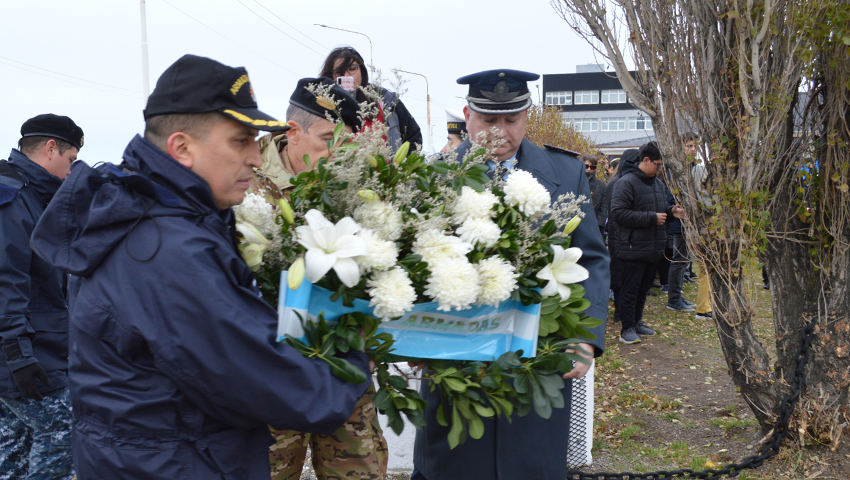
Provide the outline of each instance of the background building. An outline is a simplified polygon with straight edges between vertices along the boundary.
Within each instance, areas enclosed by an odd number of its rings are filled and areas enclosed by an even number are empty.
[[[651,121],[630,102],[614,72],[605,72],[602,64],[577,65],[575,74],[543,74],[543,87],[544,103],[561,107],[564,117],[580,131],[589,137],[599,146],[601,151],[607,155],[618,156],[625,149],[638,147],[654,138]]]

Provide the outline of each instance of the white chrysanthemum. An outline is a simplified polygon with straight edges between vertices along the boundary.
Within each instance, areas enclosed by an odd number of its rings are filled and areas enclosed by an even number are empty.
[[[370,229],[379,235],[382,239],[390,241],[395,241],[401,236],[403,227],[403,220],[400,212],[387,203],[378,201],[378,202],[365,203],[356,208],[353,214],[353,218],[361,227]]]
[[[454,236],[446,235],[440,231],[435,229],[431,229],[417,234],[414,242],[412,246],[412,252],[422,257],[424,261],[433,266],[443,260],[463,257],[473,249],[473,245]]]
[[[517,284],[517,279],[519,275],[516,271],[513,265],[496,256],[484,259],[476,265],[479,275],[479,283],[481,287],[481,291],[479,295],[478,303],[484,305],[497,306],[501,302],[509,299]]]
[[[495,222],[488,218],[468,218],[456,231],[463,241],[473,244],[478,242],[486,247],[490,247],[496,244],[499,240],[502,234],[501,230]]]
[[[539,213],[548,213],[551,198],[548,192],[529,172],[521,170],[513,170],[507,178],[504,189],[505,195],[505,202],[512,206],[517,205],[520,211],[529,216],[533,216]]]
[[[411,310],[417,297],[415,290],[407,273],[403,268],[395,267],[388,270],[374,272],[371,279],[367,281],[368,292],[371,297],[370,306],[374,307],[374,315],[385,321],[402,315],[407,311]]]
[[[425,294],[439,303],[438,310],[447,311],[452,309],[463,310],[471,307],[477,300],[481,289],[478,271],[465,257],[442,259],[439,263],[430,265],[431,275],[428,279]]]
[[[248,193],[240,205],[233,207],[237,223],[246,223],[255,227],[265,235],[270,235],[274,226],[274,207],[266,201],[263,196],[253,193]]]
[[[373,231],[369,229],[362,229],[356,235],[364,240],[367,246],[368,250],[367,254],[355,258],[363,273],[375,270],[385,270],[395,265],[397,261],[398,254],[398,250],[394,242],[383,240]]]
[[[498,197],[488,190],[479,193],[467,186],[463,186],[460,195],[452,207],[452,221],[456,224],[461,224],[471,218],[488,218],[494,216],[496,212],[492,210],[493,205],[499,202]]]

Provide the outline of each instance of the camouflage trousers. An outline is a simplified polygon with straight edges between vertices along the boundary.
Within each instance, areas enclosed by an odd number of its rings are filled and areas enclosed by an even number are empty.
[[[386,476],[388,460],[388,447],[378,420],[377,411],[374,403],[375,389],[372,385],[357,403],[352,415],[342,427],[331,435],[320,435],[284,430],[271,430],[277,443],[270,448],[271,480],[296,480],[300,478],[308,446],[310,447],[313,467],[319,480],[339,480],[346,479],[369,480],[383,480]]]
[[[28,398],[10,398],[0,397],[0,480],[69,480],[73,478],[73,472],[71,450],[71,424],[72,420],[69,391],[64,389],[44,394],[43,400],[39,401]]]

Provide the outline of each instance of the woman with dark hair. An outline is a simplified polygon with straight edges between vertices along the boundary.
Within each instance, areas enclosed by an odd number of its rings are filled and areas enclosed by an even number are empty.
[[[393,152],[405,142],[422,145],[423,141],[421,130],[419,126],[396,93],[392,92],[380,87],[372,85],[380,96],[378,119],[388,127],[387,139]],[[362,56],[353,47],[338,47],[330,52],[321,69],[320,76],[335,79],[342,76],[349,76],[354,78],[355,97],[359,103],[367,102],[367,98],[361,87],[369,86],[369,74]]]

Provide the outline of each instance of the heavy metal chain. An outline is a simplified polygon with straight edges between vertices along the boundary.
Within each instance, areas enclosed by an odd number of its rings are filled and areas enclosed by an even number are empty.
[[[778,454],[780,445],[787,432],[788,423],[798,400],[804,388],[806,379],[805,366],[809,357],[809,347],[814,336],[815,318],[802,328],[802,340],[796,355],[796,365],[791,394],[783,400],[779,413],[779,419],[774,427],[772,440],[769,446],[760,454],[745,458],[741,463],[728,465],[721,469],[709,469],[698,471],[687,469],[654,472],[641,474],[635,473],[610,473],[606,472],[594,473],[588,473],[576,470],[567,471],[567,480],[647,480],[670,479],[678,477],[683,477],[710,480],[717,480],[727,475],[736,476],[743,470],[758,468],[767,460]]]

